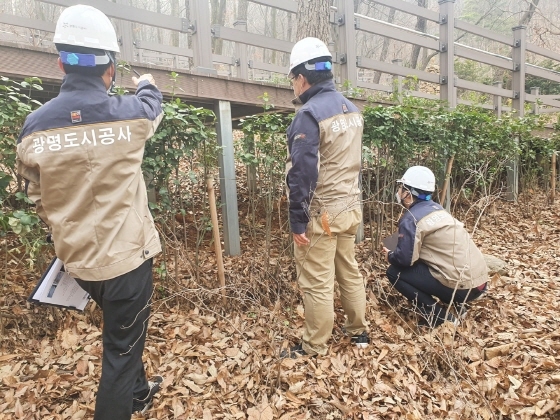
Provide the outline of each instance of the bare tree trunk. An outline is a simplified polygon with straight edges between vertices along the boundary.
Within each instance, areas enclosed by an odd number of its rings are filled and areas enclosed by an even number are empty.
[[[187,21],[191,22],[190,5],[190,0],[184,0],[185,13],[185,17]],[[192,36],[187,36],[186,43],[186,48],[192,48]],[[194,64],[193,61],[193,57],[188,57],[187,60],[189,69],[192,69]]]
[[[292,42],[293,30],[294,25],[293,18],[294,17],[292,13],[290,13],[288,14],[287,33],[287,40]]]
[[[423,53],[423,60],[418,68],[421,70],[425,70],[432,58],[439,54],[438,50],[427,55],[427,50],[425,55]],[[476,22],[472,22],[475,26],[479,26],[484,19],[489,16],[496,7],[496,4],[493,4],[490,8],[483,13]],[[455,37],[455,42],[457,42],[467,35],[469,33],[465,32],[456,38]]]
[[[163,44],[162,33],[162,32],[161,28],[157,28],[157,41],[159,44]],[[161,0],[156,0],[156,9],[157,13],[161,13],[162,11],[162,4]]]
[[[248,0],[239,0],[237,7],[237,15],[236,15],[238,20],[247,20],[248,8]]]
[[[410,67],[415,69],[417,66],[420,53],[421,47],[417,45],[414,45],[412,50]],[[425,32],[427,23],[426,19],[421,17],[417,17],[417,21],[415,29],[420,32]],[[418,6],[426,8],[428,0],[417,0]]]
[[[179,0],[171,0],[171,15],[176,17],[179,16]],[[171,45],[176,46],[174,47],[179,47],[179,32],[177,31],[172,31],[171,34]]]
[[[289,12],[287,19],[287,39],[288,41],[292,41],[293,31],[293,14]],[[287,66],[289,63],[289,54],[283,54],[282,65]]]
[[[540,1],[541,0],[532,0],[528,10],[527,10],[521,18],[519,22],[519,26],[526,26],[531,20],[535,12]]]
[[[265,36],[269,36],[269,21],[270,23],[268,16],[270,9],[269,7],[265,9],[264,14],[264,34]],[[267,62],[267,60],[269,56],[269,50],[265,48],[263,48],[263,62]]]
[[[296,42],[306,37],[315,37],[328,44],[329,40],[329,32],[330,28],[329,17],[329,2],[324,0],[298,0]]]
[[[388,51],[391,41],[390,37],[384,37],[381,54],[379,60],[383,62],[387,59]],[[390,8],[388,19],[388,23],[393,23],[395,16],[395,8]],[[376,84],[378,84],[383,73],[379,71],[375,71],[373,81]]]
[[[277,38],[277,13],[278,9],[274,8],[272,8],[271,13],[271,35],[273,38]],[[276,64],[277,56],[277,52],[274,50],[272,50],[272,54],[270,62],[274,64]]]
[[[210,0],[211,10],[211,23],[213,24],[224,25],[225,21],[226,4],[226,0]],[[218,38],[213,38],[212,42],[213,46],[213,50],[215,54],[222,54],[223,40]]]
[[[530,22],[534,15],[540,0],[532,0],[528,10],[523,14],[519,21],[519,26],[527,26]],[[507,70],[499,68],[494,69],[494,81],[502,81],[506,80]],[[505,88],[510,88],[509,83],[507,83]],[[508,55],[510,58],[512,55],[512,51]]]

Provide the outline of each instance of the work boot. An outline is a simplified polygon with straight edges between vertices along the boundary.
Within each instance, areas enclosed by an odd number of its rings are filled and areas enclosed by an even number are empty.
[[[303,350],[302,343],[300,343],[287,350],[288,349],[284,350],[280,353],[280,358],[289,358],[296,359],[297,357],[307,355],[307,354],[308,353]]]
[[[366,348],[369,344],[370,341],[369,338],[367,331],[364,330],[362,333],[351,336],[351,343],[355,345],[356,347],[361,348]]]
[[[160,389],[161,384],[163,381],[163,376],[155,376],[148,381],[149,390],[145,398],[141,399],[133,399],[132,414],[136,413],[145,414],[149,409],[152,405],[154,396]]]

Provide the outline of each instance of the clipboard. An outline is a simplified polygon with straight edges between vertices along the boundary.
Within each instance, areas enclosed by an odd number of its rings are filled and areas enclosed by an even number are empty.
[[[398,231],[383,239],[382,242],[383,246],[391,251],[395,250],[397,246],[399,236]]]
[[[90,299],[90,295],[80,287],[74,278],[64,271],[63,262],[55,256],[45,272],[41,277],[31,294],[27,300],[31,303],[49,305],[73,310],[83,311]]]

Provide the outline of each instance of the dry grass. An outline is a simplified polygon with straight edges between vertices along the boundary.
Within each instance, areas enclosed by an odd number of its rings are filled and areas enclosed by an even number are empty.
[[[560,419],[560,327],[559,323],[560,281],[558,258],[560,234],[560,206],[544,207],[544,197],[533,197],[532,207],[537,210],[531,220],[520,218],[518,206],[498,201],[495,214],[481,216],[474,239],[484,251],[508,262],[508,276],[494,276],[489,293],[475,304],[457,330],[446,325],[433,332],[417,329],[412,308],[393,292],[384,278],[385,266],[367,241],[357,246],[357,254],[367,285],[371,346],[361,351],[352,347],[340,329],[344,318],[338,300],[335,304],[336,322],[327,357],[279,360],[278,353],[301,336],[303,313],[286,233],[276,232],[272,242],[272,255],[244,235],[242,256],[225,258],[228,302],[224,308],[217,285],[215,261],[208,240],[202,243],[198,280],[193,271],[194,252],[174,242],[169,242],[169,277],[156,281],[156,293],[145,354],[148,372],[162,374],[166,382],[147,418],[162,419],[465,419]],[[38,273],[28,273],[17,253],[2,256],[5,275],[0,286],[1,333],[0,364],[0,419],[85,419],[93,416],[94,397],[100,373],[100,312],[90,305],[83,314],[27,305],[25,301]],[[242,220],[242,231],[249,229]]]

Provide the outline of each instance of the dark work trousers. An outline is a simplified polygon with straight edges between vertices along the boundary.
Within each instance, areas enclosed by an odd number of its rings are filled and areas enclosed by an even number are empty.
[[[102,372],[96,400],[94,420],[131,420],[133,398],[142,399],[147,395],[149,389],[142,360],[149,314],[150,310],[149,303],[153,290],[152,267],[152,259],[149,259],[133,271],[107,281],[89,281],[77,280],[80,285],[103,310],[103,349]]]
[[[390,265],[386,272],[388,279],[394,287],[412,303],[416,305],[421,314],[428,319],[435,316],[440,319],[444,319],[447,309],[437,302],[433,295],[443,302],[447,304],[453,303],[460,304],[471,301],[479,297],[484,292],[477,288],[469,289],[456,289],[450,288],[444,285],[432,276],[427,265],[420,261],[411,267],[401,267]]]

